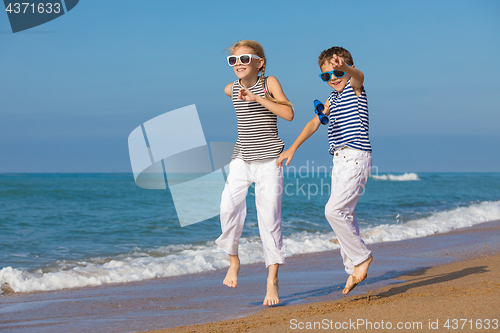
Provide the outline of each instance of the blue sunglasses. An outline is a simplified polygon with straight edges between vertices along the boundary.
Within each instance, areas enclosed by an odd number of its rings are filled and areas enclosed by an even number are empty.
[[[338,70],[332,70],[334,71],[324,72],[320,74],[319,73],[320,78],[325,82],[327,82],[331,80],[331,77],[332,75],[336,77],[336,78],[340,78],[344,76],[345,74],[345,72]],[[347,65],[350,66],[352,65]]]

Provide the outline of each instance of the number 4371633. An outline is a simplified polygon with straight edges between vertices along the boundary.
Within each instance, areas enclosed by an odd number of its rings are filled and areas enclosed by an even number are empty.
[[[9,3],[7,7],[6,6],[6,11],[10,14],[12,13],[19,14],[31,13],[35,14],[36,13],[41,14],[45,13],[49,14],[53,13],[57,14],[61,12],[61,3],[39,3],[37,6],[33,3]]]
[[[448,319],[443,326],[448,329],[452,329],[454,330],[461,329],[459,330],[468,329],[486,329],[486,330],[490,329],[495,330],[499,328],[498,319],[483,319],[485,320],[478,319],[474,321],[473,319],[468,320],[466,319]]]

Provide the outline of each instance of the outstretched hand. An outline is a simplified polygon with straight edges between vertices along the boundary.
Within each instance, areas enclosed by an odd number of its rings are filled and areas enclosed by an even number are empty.
[[[247,88],[242,87],[239,91],[237,99],[238,98],[239,100],[250,101],[256,101],[256,95],[255,95]]]
[[[283,166],[283,161],[286,160],[288,161],[285,164],[287,167],[293,158],[294,154],[294,152],[293,151],[287,150],[283,152],[282,152],[278,158],[276,163],[277,165],[277,167]]]
[[[333,55],[332,60],[331,58],[330,62],[333,67],[333,69],[335,69],[339,70],[343,69],[345,63],[343,58],[341,57],[336,56],[338,55]]]

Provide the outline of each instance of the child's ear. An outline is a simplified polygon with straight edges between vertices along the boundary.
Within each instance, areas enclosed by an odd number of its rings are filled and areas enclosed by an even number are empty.
[[[264,59],[260,58],[262,59],[257,60],[259,61],[259,65],[261,65],[257,68],[260,70],[262,70],[262,69],[264,65]]]

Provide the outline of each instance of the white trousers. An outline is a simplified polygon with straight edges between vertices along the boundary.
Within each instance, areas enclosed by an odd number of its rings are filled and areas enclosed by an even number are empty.
[[[328,202],[325,208],[325,215],[338,239],[346,273],[350,275],[353,273],[354,266],[358,265],[371,257],[371,252],[364,243],[359,234],[359,229],[356,217],[354,211],[365,186],[371,171],[372,163],[371,153],[351,148],[344,148],[334,152],[333,162],[331,194]]]
[[[246,216],[246,197],[249,186],[255,181],[255,199],[260,237],[263,245],[263,250],[266,267],[273,264],[284,264],[286,255],[282,245],[281,210],[283,187],[283,169],[276,166],[276,159],[248,163],[236,157],[230,164],[230,170],[221,199],[220,215],[222,234],[216,241],[217,245],[228,254],[237,256],[239,242],[242,232]]]

